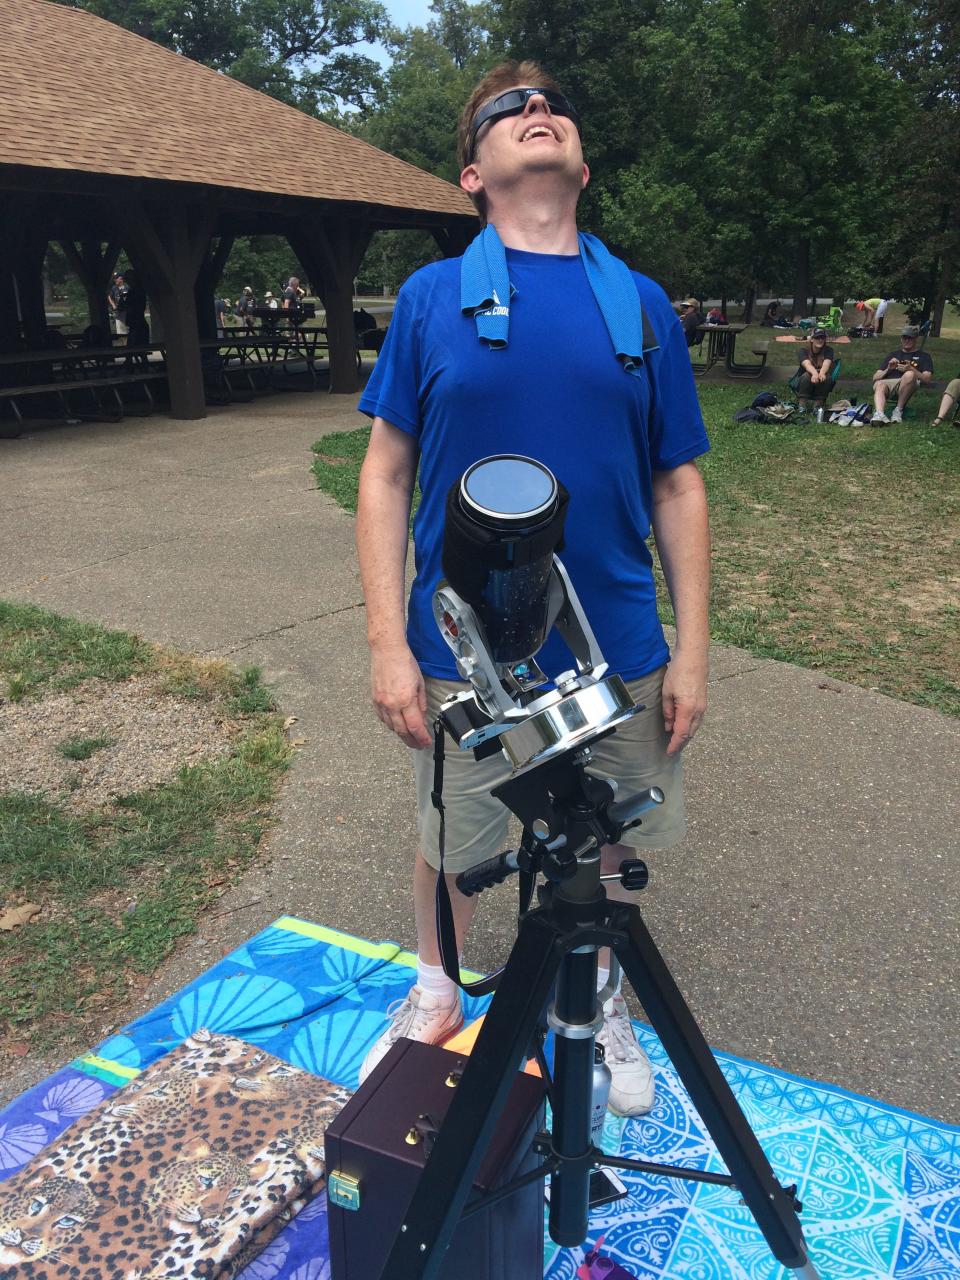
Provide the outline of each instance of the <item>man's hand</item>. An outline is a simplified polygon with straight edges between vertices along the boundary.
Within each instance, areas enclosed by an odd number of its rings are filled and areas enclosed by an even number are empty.
[[[418,749],[430,746],[433,738],[426,722],[427,703],[423,677],[410,649],[404,645],[397,648],[373,650],[371,656],[371,683],[372,699],[378,718],[410,748]]]
[[[665,673],[662,694],[662,702],[665,728],[670,737],[666,753],[671,755],[679,753],[695,735],[703,719],[707,704],[707,681],[708,669],[706,661],[701,659],[687,660],[679,648],[674,654]]]

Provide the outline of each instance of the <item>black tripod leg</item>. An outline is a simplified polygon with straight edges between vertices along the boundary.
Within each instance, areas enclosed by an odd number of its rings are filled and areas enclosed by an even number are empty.
[[[525,917],[503,975],[403,1223],[379,1280],[431,1280],[436,1276],[517,1073],[527,1053],[563,955],[555,925],[540,911]]]
[[[551,1238],[562,1246],[574,1246],[582,1243],[588,1233],[589,1185],[592,1170],[591,1107],[594,1061],[594,1029],[592,1023],[597,1012],[597,950],[567,954],[558,974],[555,1007],[559,1025],[555,1024],[554,1069],[553,1152],[563,1160],[562,1168],[551,1177],[549,1227]],[[580,1035],[568,1034],[575,1030],[582,1030]]]
[[[749,1125],[635,905],[617,904],[614,923],[620,928],[625,922],[628,941],[615,945],[616,956],[717,1147],[739,1191],[779,1263],[798,1272],[807,1280],[816,1280],[817,1273],[808,1257],[806,1244],[795,1209],[775,1176],[757,1139]]]

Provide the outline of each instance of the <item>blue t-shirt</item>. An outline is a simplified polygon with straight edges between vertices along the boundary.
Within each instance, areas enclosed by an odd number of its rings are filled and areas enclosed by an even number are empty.
[[[666,662],[669,655],[657,614],[649,537],[653,470],[669,470],[709,450],[681,325],[661,287],[634,272],[639,298],[660,345],[644,357],[644,376],[631,376],[620,365],[579,255],[549,255],[506,249],[512,287],[508,346],[493,350],[478,339],[475,320],[460,311],[460,258],[433,263],[414,274],[400,291],[381,354],[358,407],[363,413],[381,418],[418,439],[422,499],[414,521],[416,572],[408,612],[408,641],[425,675],[457,679],[453,658],[432,617],[432,595],[440,579],[445,499],[451,485],[474,461],[496,453],[519,453],[547,465],[571,493],[562,558],[610,668],[626,679],[639,678]],[[575,665],[564,643],[553,631],[537,658],[552,676]]]

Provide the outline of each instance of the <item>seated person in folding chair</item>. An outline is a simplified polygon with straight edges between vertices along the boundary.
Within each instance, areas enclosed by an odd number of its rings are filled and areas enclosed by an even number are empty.
[[[833,348],[827,345],[827,330],[819,326],[813,330],[808,342],[808,351],[802,358],[798,369],[791,382],[797,393],[801,413],[810,412],[813,401],[819,401],[822,406],[835,384],[837,374]]]
[[[875,411],[871,419],[872,425],[877,426],[902,421],[904,408],[911,397],[919,387],[930,383],[933,375],[933,364],[931,356],[926,352],[918,349],[919,327],[909,324],[902,329],[900,348],[888,356],[873,374]],[[887,395],[896,396],[896,406],[888,418],[885,410]]]
[[[960,419],[957,418],[956,411],[957,404],[960,399],[960,374],[948,383],[941,400],[937,415],[933,420],[931,426],[938,427],[945,424],[948,420],[952,420],[955,425],[960,425]]]

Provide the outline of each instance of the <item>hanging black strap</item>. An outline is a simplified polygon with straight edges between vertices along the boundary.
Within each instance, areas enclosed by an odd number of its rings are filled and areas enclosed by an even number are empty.
[[[444,728],[438,716],[433,725],[434,739],[434,775],[431,801],[439,816],[439,833],[438,842],[440,865],[436,885],[436,922],[438,947],[444,972],[466,994],[478,997],[495,990],[504,967],[474,982],[464,982],[461,977],[455,927],[451,902],[444,869],[445,845],[445,809],[442,798],[444,751]],[[520,915],[529,908],[535,876],[526,872],[520,872]]]

